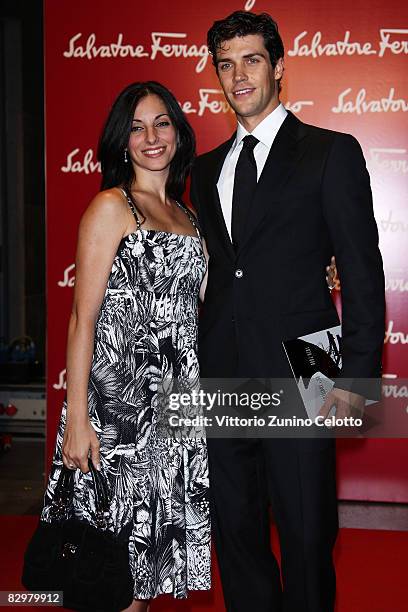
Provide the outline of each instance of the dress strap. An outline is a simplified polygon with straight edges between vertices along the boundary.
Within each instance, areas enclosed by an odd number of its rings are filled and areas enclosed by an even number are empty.
[[[202,239],[202,235],[198,222],[196,218],[193,214],[188,208],[188,207],[181,203],[176,200],[176,203],[179,208],[183,210],[188,217],[191,223],[195,229],[197,234],[200,239]]]
[[[121,187],[119,187],[126,199],[130,209],[135,219],[137,227],[137,230],[140,230],[142,224],[139,219],[137,213],[137,211],[134,205],[132,200],[126,190]]]

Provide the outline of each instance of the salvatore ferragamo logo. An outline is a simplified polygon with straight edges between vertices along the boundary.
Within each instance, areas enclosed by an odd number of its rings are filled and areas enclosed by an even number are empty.
[[[198,73],[203,71],[209,58],[206,44],[198,45],[180,41],[187,39],[187,32],[151,32],[151,38],[150,51],[146,50],[143,44],[132,45],[124,41],[123,33],[119,33],[115,41],[104,44],[97,44],[96,34],[91,32],[86,39],[81,32],[74,35],[68,40],[68,49],[62,53],[67,58],[79,58],[91,60],[98,58],[148,58],[153,61],[158,57],[169,58],[194,58],[198,59],[194,70]]]
[[[285,108],[296,114],[302,111],[303,107],[307,107],[314,106],[314,102],[310,100],[301,100],[293,102],[287,101],[285,104]]]
[[[384,343],[395,344],[408,344],[408,335],[400,331],[394,331],[394,321],[390,319],[385,335]]]
[[[408,166],[407,149],[391,148],[369,148],[370,160],[376,168],[382,171],[386,171],[397,174],[408,174]]]
[[[75,264],[72,264],[66,268],[63,273],[63,279],[57,282],[58,286],[61,287],[74,287],[75,283]]]
[[[387,218],[382,218],[378,219],[377,223],[379,231],[386,233],[390,232],[391,233],[408,233],[408,223],[401,219],[394,219],[394,214],[392,210],[389,210]]]
[[[403,385],[399,386],[390,384],[391,385],[382,385],[382,393],[383,397],[387,398],[398,399],[403,399],[408,398],[408,385]],[[408,406],[407,411],[408,413]]]
[[[351,33],[348,29],[341,40],[326,42],[322,42],[323,36],[321,31],[317,31],[313,34],[309,35],[308,31],[304,31],[294,38],[293,47],[287,52],[290,57],[300,56],[316,58],[323,56],[331,56],[376,55],[382,58],[388,52],[394,55],[408,54],[408,29],[396,29],[382,28],[378,31],[380,36],[376,49],[372,42],[359,42],[351,40]]]
[[[385,277],[385,288],[387,292],[398,292],[403,293],[408,292],[408,279],[406,274],[406,270],[402,269],[397,269],[393,270],[387,270]]]
[[[225,98],[222,89],[206,88],[200,88],[198,91],[198,99],[195,103],[191,101],[185,101],[179,104],[185,114],[194,113],[199,117],[203,117],[206,113],[216,114],[220,114],[232,113],[233,111]],[[300,100],[291,102],[289,101],[285,103],[285,107],[295,113],[298,113],[302,111],[304,107],[313,106],[314,102],[310,100]]]
[[[352,88],[348,88],[339,94],[338,99],[337,106],[332,106],[332,113],[355,113],[359,115],[366,113],[385,113],[390,112],[394,113],[399,111],[408,112],[408,101],[401,98],[395,98],[395,88],[391,87],[387,96],[376,99],[367,100],[367,92],[365,88],[362,88],[349,99],[346,98],[352,93]]]
[[[91,174],[97,172],[101,172],[100,162],[94,160],[94,153],[92,149],[88,149],[83,156],[82,159],[75,159],[80,152],[80,148],[76,148],[67,155],[66,164],[61,167],[61,171],[65,173],[78,173]]]
[[[54,390],[59,390],[63,389],[66,390],[66,369],[64,369],[59,373],[58,380],[58,381],[52,385]]]
[[[400,381],[406,384],[383,384],[382,385],[382,394],[384,398],[401,399],[408,398],[408,386],[406,383],[406,380]],[[394,379],[398,383],[398,378],[396,374],[384,374],[382,379]],[[408,405],[406,410],[408,413]]]

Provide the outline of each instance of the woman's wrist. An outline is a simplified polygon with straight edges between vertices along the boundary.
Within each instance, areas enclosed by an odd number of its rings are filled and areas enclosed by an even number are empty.
[[[89,419],[88,408],[87,406],[83,407],[84,406],[77,406],[67,403],[67,420],[71,423],[89,423]]]

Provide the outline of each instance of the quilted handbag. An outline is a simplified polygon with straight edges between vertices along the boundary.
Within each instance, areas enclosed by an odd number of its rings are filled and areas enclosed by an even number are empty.
[[[84,612],[117,612],[126,608],[133,602],[133,581],[129,565],[128,541],[130,525],[126,526],[118,536],[107,530],[106,514],[109,510],[109,489],[105,478],[101,472],[96,470],[89,458],[89,465],[94,485],[96,513],[95,519],[96,527],[87,522],[73,518],[67,518],[73,494],[73,471],[63,466],[55,490],[51,511],[51,522],[40,521],[29,543],[25,554],[22,578],[23,585],[30,591],[63,591],[63,607]]]

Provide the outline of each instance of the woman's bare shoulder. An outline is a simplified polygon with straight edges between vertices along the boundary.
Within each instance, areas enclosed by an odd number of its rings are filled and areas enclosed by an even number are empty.
[[[92,199],[82,216],[81,222],[81,226],[106,224],[112,227],[125,227],[128,221],[128,216],[127,203],[124,195],[120,188],[114,187],[98,192]]]

